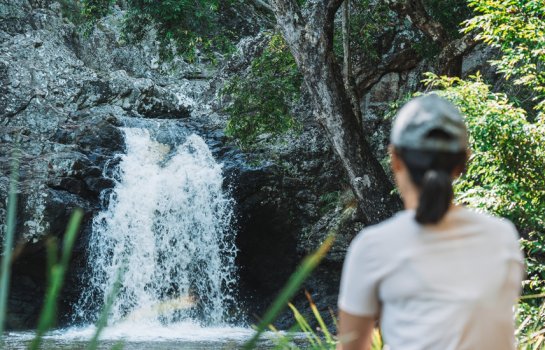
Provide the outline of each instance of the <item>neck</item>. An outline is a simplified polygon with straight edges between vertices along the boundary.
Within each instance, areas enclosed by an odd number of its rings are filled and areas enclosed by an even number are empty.
[[[416,210],[418,206],[419,200],[419,190],[412,182],[405,180],[408,179],[408,173],[406,177],[400,177],[396,178],[396,182],[398,185],[399,190],[405,209],[410,210]]]
[[[411,192],[408,194],[404,195],[402,199],[403,199],[404,207],[407,210],[416,210],[418,207],[419,198],[419,194],[416,192]],[[457,208],[461,207],[453,202],[451,202],[451,203],[448,210],[459,209]]]
[[[419,198],[419,193],[416,191],[406,191],[408,192],[402,195],[402,199],[404,204],[404,208],[408,210],[416,210],[418,206]]]

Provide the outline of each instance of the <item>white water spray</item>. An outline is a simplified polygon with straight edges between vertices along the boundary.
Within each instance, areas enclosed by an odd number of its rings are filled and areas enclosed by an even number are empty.
[[[95,216],[89,247],[89,263],[91,270],[87,281],[89,285],[77,309],[79,319],[89,319],[89,313],[96,315],[96,302],[104,304],[118,277],[118,271],[125,269],[120,278],[121,290],[111,309],[109,321],[113,323],[129,319],[144,321],[167,323],[191,320],[198,320],[206,325],[218,325],[226,322],[229,307],[233,305],[233,288],[236,281],[234,263],[236,251],[231,223],[232,217],[232,201],[222,188],[223,184],[221,165],[216,162],[204,141],[198,136],[192,135],[175,150],[152,140],[146,129],[125,128],[126,154],[121,157],[115,187],[110,194],[108,209]]]

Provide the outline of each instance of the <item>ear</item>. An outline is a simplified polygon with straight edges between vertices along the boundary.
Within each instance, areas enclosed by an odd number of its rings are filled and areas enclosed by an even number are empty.
[[[393,172],[397,172],[401,170],[403,166],[402,162],[393,145],[389,145],[388,149],[390,157],[390,165]]]
[[[469,165],[469,160],[472,154],[471,150],[469,148],[466,153],[466,160],[464,163],[464,165],[461,165],[455,168],[453,171],[452,175],[455,179],[461,176],[467,169],[468,163]]]

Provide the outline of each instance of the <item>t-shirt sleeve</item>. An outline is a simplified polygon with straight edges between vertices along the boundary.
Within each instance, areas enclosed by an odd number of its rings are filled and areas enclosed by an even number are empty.
[[[380,309],[380,304],[378,295],[378,291],[380,276],[378,266],[377,246],[364,230],[354,239],[349,248],[344,262],[341,280],[338,303],[339,309],[350,314],[358,316],[378,316]]]
[[[509,221],[507,221],[509,228],[510,234],[509,238],[508,243],[509,256],[510,260],[514,260],[519,266],[520,272],[519,270],[520,280],[524,279],[525,272],[525,262],[524,255],[521,248],[520,243],[520,237],[518,231],[513,223]]]

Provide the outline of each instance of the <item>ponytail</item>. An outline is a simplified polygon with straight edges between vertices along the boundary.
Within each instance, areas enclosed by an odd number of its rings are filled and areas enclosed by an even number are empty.
[[[464,168],[467,156],[465,151],[455,153],[438,151],[426,151],[401,148],[395,150],[407,167],[412,181],[420,189],[419,202],[415,218],[418,223],[423,224],[434,224],[439,222],[444,216],[448,210],[453,199],[452,174],[456,168]]]
[[[433,224],[439,222],[448,210],[453,197],[452,179],[450,174],[443,170],[428,169],[425,173],[420,190],[419,202],[415,218],[418,223],[423,224]]]

